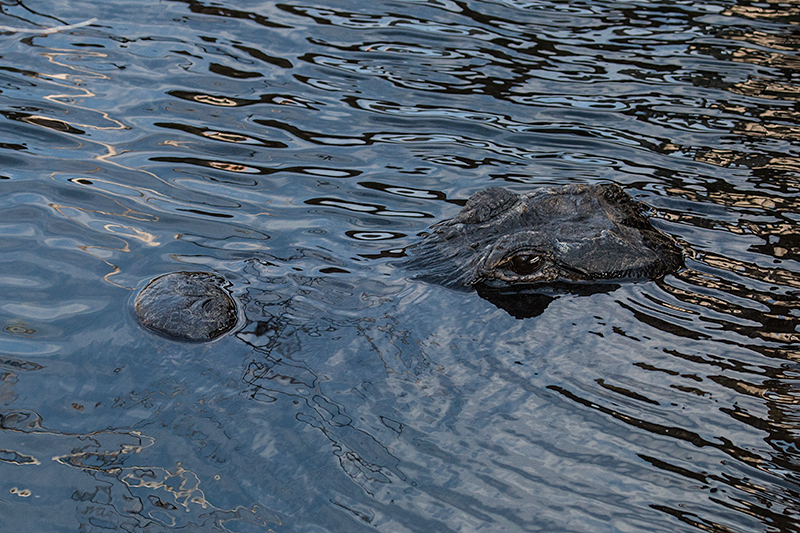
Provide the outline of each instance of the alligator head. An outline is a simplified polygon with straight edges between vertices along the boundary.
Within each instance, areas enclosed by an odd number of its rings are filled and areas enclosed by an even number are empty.
[[[407,268],[419,272],[421,278],[455,288],[482,285],[490,287],[528,286],[542,284],[581,284],[630,279],[658,278],[683,267],[682,252],[673,239],[653,227],[644,213],[645,207],[634,200],[615,184],[575,185],[541,188],[526,194],[517,194],[502,188],[494,187],[475,193],[455,218],[434,225],[421,242],[408,248]]]

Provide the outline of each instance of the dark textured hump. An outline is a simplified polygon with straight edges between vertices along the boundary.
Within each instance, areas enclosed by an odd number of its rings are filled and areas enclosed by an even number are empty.
[[[653,230],[648,218],[644,214],[647,209],[645,205],[636,201],[617,184],[602,184],[595,186],[602,191],[601,197],[609,204],[615,206],[620,217],[616,222],[626,226],[641,230]]]
[[[493,218],[510,207],[517,202],[519,195],[501,187],[492,187],[474,193],[468,200],[466,206],[457,215],[453,220],[454,223],[461,223],[472,224],[481,223]]]
[[[226,281],[222,277],[206,272],[174,272],[154,278],[148,283],[137,296],[134,305],[139,322],[147,328],[174,339],[195,342],[210,341],[230,331],[237,324],[237,310],[235,302],[224,288]]]
[[[526,287],[532,284],[573,283],[581,284],[618,279],[658,278],[684,267],[682,251],[674,240],[651,225],[645,205],[636,201],[616,184],[544,187],[522,195],[494,187],[473,194],[462,211],[453,218],[434,225],[422,241],[408,248],[406,265],[418,278],[456,288],[488,282],[494,287],[502,284]],[[529,256],[537,267],[521,272],[516,265]]]
[[[622,188],[615,184],[603,184],[603,196],[606,201],[616,206],[621,217],[618,223],[638,230],[646,246],[655,252],[657,258],[650,269],[645,272],[638,272],[632,273],[638,276],[645,276],[653,278],[659,278],[669,273],[677,271],[685,266],[682,251],[674,240],[652,226],[650,220],[645,214],[647,207],[629,196]]]
[[[416,277],[425,281],[464,291],[471,289],[464,282],[469,276],[473,251],[462,247],[442,247],[439,239],[443,237],[440,232],[434,237],[429,237],[411,247],[407,250],[408,258],[403,264],[404,268],[415,273]]]
[[[655,252],[658,258],[654,264],[652,270],[644,273],[647,277],[654,278],[659,278],[684,268],[685,264],[682,251],[674,240],[652,227],[641,230],[642,237],[645,245]]]
[[[431,232],[420,242],[407,249],[408,258],[402,266],[413,272],[417,272],[420,279],[461,290],[469,290],[466,280],[470,277],[473,257],[480,250],[473,249],[471,242],[472,234],[471,225],[481,224],[495,219],[518,202],[520,195],[499,187],[492,187],[475,193],[468,199],[465,206],[454,218],[440,222],[431,228]]]

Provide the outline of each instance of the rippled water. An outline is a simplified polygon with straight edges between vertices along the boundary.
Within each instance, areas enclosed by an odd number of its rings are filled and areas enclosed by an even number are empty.
[[[3,531],[410,531],[800,531],[800,368],[798,230],[799,215],[800,5],[795,0],[762,2],[471,0],[290,3],[177,0],[47,2],[2,0],[0,4],[0,285],[0,521]],[[614,182],[651,207],[654,225],[680,240],[688,267],[676,275],[588,295],[560,295],[529,318],[519,319],[473,292],[455,291],[413,279],[396,261],[431,223],[454,216],[470,193],[497,184],[521,192],[549,184]],[[139,328],[130,309],[137,290],[155,275],[177,270],[208,270],[226,276],[243,310],[238,332],[208,344],[177,344]],[[88,25],[47,33],[38,30],[90,20]]]

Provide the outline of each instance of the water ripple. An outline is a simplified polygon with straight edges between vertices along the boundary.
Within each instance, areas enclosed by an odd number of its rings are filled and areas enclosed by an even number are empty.
[[[42,6],[27,2],[0,2],[0,26],[39,32],[0,32],[1,287],[0,324],[0,487],[4,530],[98,529],[337,531],[607,531],[798,531],[800,362],[798,153],[797,8],[792,3],[505,0],[409,0],[329,5],[191,0],[131,3],[112,1]],[[673,276],[576,294],[552,291],[522,299],[516,316],[476,292],[455,291],[413,280],[395,261],[435,222],[454,216],[473,192],[497,184],[523,193],[541,185],[613,182],[644,203],[655,226],[679,240],[687,267]],[[159,273],[190,269],[215,271],[227,278],[243,310],[241,329],[211,345],[180,345],[142,332],[130,307],[137,289]]]

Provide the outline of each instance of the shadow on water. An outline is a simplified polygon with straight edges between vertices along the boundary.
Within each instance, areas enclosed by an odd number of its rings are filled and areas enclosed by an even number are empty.
[[[482,284],[476,285],[476,291],[479,296],[518,319],[532,318],[541,315],[551,303],[561,295],[587,296],[595,294],[613,292],[619,285],[612,283],[600,284],[572,285],[568,284],[554,285],[545,288],[537,286],[506,288],[493,287]]]
[[[609,531],[800,531],[800,389],[800,270],[798,266],[798,7],[793,3],[557,2],[535,0],[305,3],[175,1],[130,3],[112,0],[58,5],[0,0],[0,290],[0,529],[12,531]],[[432,222],[452,217],[473,192],[498,184],[522,193],[541,186],[613,182],[652,208],[653,225],[682,242],[688,268],[657,281],[589,288],[453,291],[413,280],[392,265]],[[154,337],[137,326],[129,308],[144,280],[175,270],[209,270],[228,278],[246,317],[239,331],[209,344],[189,346]]]

